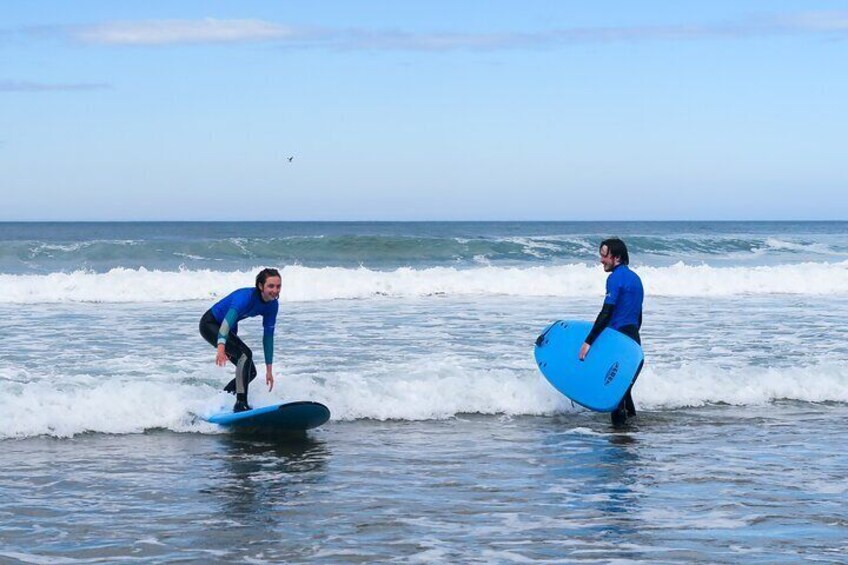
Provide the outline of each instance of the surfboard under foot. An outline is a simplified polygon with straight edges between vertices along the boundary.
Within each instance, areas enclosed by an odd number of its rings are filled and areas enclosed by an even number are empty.
[[[263,407],[241,412],[224,412],[213,415],[207,418],[208,422],[235,429],[253,429],[267,431],[297,432],[315,428],[327,422],[330,417],[330,411],[325,405],[312,401],[297,401]]]

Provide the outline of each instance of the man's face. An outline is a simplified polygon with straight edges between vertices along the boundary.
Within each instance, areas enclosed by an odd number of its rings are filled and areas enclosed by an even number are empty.
[[[600,261],[603,266],[605,272],[611,272],[616,266],[620,264],[620,258],[614,257],[610,255],[608,247],[604,245],[600,247],[599,253],[600,257]]]
[[[281,289],[281,278],[272,276],[267,278],[264,284],[260,288],[261,296],[263,301],[266,302],[277,299],[279,297]]]

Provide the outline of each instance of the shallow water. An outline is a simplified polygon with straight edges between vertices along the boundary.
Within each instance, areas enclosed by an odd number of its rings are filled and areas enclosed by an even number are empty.
[[[575,410],[540,376],[532,357],[532,340],[554,317],[591,318],[598,306],[594,299],[553,300],[534,297],[421,297],[408,299],[337,300],[284,304],[278,321],[275,390],[269,393],[260,378],[250,386],[250,399],[256,407],[286,400],[317,400],[330,406],[334,420],[375,419],[421,420],[449,418],[458,413],[521,415],[549,415]],[[208,433],[215,429],[197,419],[229,407],[233,400],[219,390],[232,376],[232,369],[214,366],[214,351],[197,333],[198,318],[208,304],[194,301],[156,304],[57,304],[0,307],[8,332],[0,344],[0,375],[7,393],[0,397],[1,437],[70,436],[85,432],[136,433],[155,428]],[[784,399],[814,402],[848,402],[848,327],[838,323],[838,313],[848,310],[845,296],[824,302],[814,297],[761,296],[740,298],[686,299],[656,297],[648,300],[642,334],[647,362],[634,390],[637,403],[644,409],[661,410],[721,403],[757,406]],[[262,337],[259,323],[243,326],[243,338],[255,347]]]
[[[848,223],[501,224],[0,224],[0,387],[0,563],[230,562],[261,563],[469,562],[726,563],[844,562],[848,546],[848,458],[843,447],[848,417]],[[607,415],[588,413],[561,396],[540,376],[532,357],[535,336],[554,319],[592,319],[600,308],[604,277],[595,256],[598,235],[625,235],[647,290],[642,335],[647,364],[633,391],[640,417],[630,429],[612,430]],[[332,421],[298,441],[232,436],[202,419],[232,405],[233,398],[219,391],[233,371],[214,367],[214,351],[197,333],[198,318],[215,300],[237,287],[250,285],[257,262],[283,267],[284,290],[277,327],[274,391],[255,381],[249,392],[253,406],[303,399],[321,401],[332,410]],[[262,331],[257,320],[240,323],[240,335],[259,352]]]
[[[637,425],[614,431],[603,416],[584,412],[545,417],[462,416],[444,421],[333,422],[301,439],[280,440],[162,431],[125,435],[88,434],[70,439],[35,438],[2,441],[0,471],[0,558],[29,563],[87,563],[141,560],[155,564],[179,561],[353,563],[387,562],[578,562],[711,563],[840,562],[848,548],[848,513],[844,502],[848,489],[848,461],[838,446],[848,432],[848,409],[843,405],[785,402],[757,408],[715,407],[641,413]]]

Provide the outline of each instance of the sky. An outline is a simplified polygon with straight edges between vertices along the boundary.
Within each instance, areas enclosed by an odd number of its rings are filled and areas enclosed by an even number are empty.
[[[71,220],[848,220],[848,3],[815,0],[613,1],[520,0],[504,1],[149,1],[145,2],[6,0],[0,1],[0,221]]]

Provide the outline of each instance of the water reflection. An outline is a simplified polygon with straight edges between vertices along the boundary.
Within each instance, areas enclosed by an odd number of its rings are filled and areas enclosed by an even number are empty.
[[[638,483],[643,463],[640,456],[640,444],[635,431],[596,431],[560,421],[556,422],[557,430],[546,438],[543,445],[547,454],[549,489],[560,509],[560,516],[567,520],[568,537],[573,541],[579,540],[589,546],[597,547],[599,542],[610,547],[610,557],[635,557],[623,547],[632,547],[641,527],[638,517],[640,513],[640,487]]]
[[[237,434],[224,434],[219,437],[219,451],[216,458],[221,464],[221,474],[208,493],[218,497],[225,515],[239,521],[259,519],[269,525],[276,523],[278,514],[301,503],[298,499],[314,485],[322,482],[326,476],[326,469],[330,454],[326,442],[307,435],[288,437],[273,437]]]

